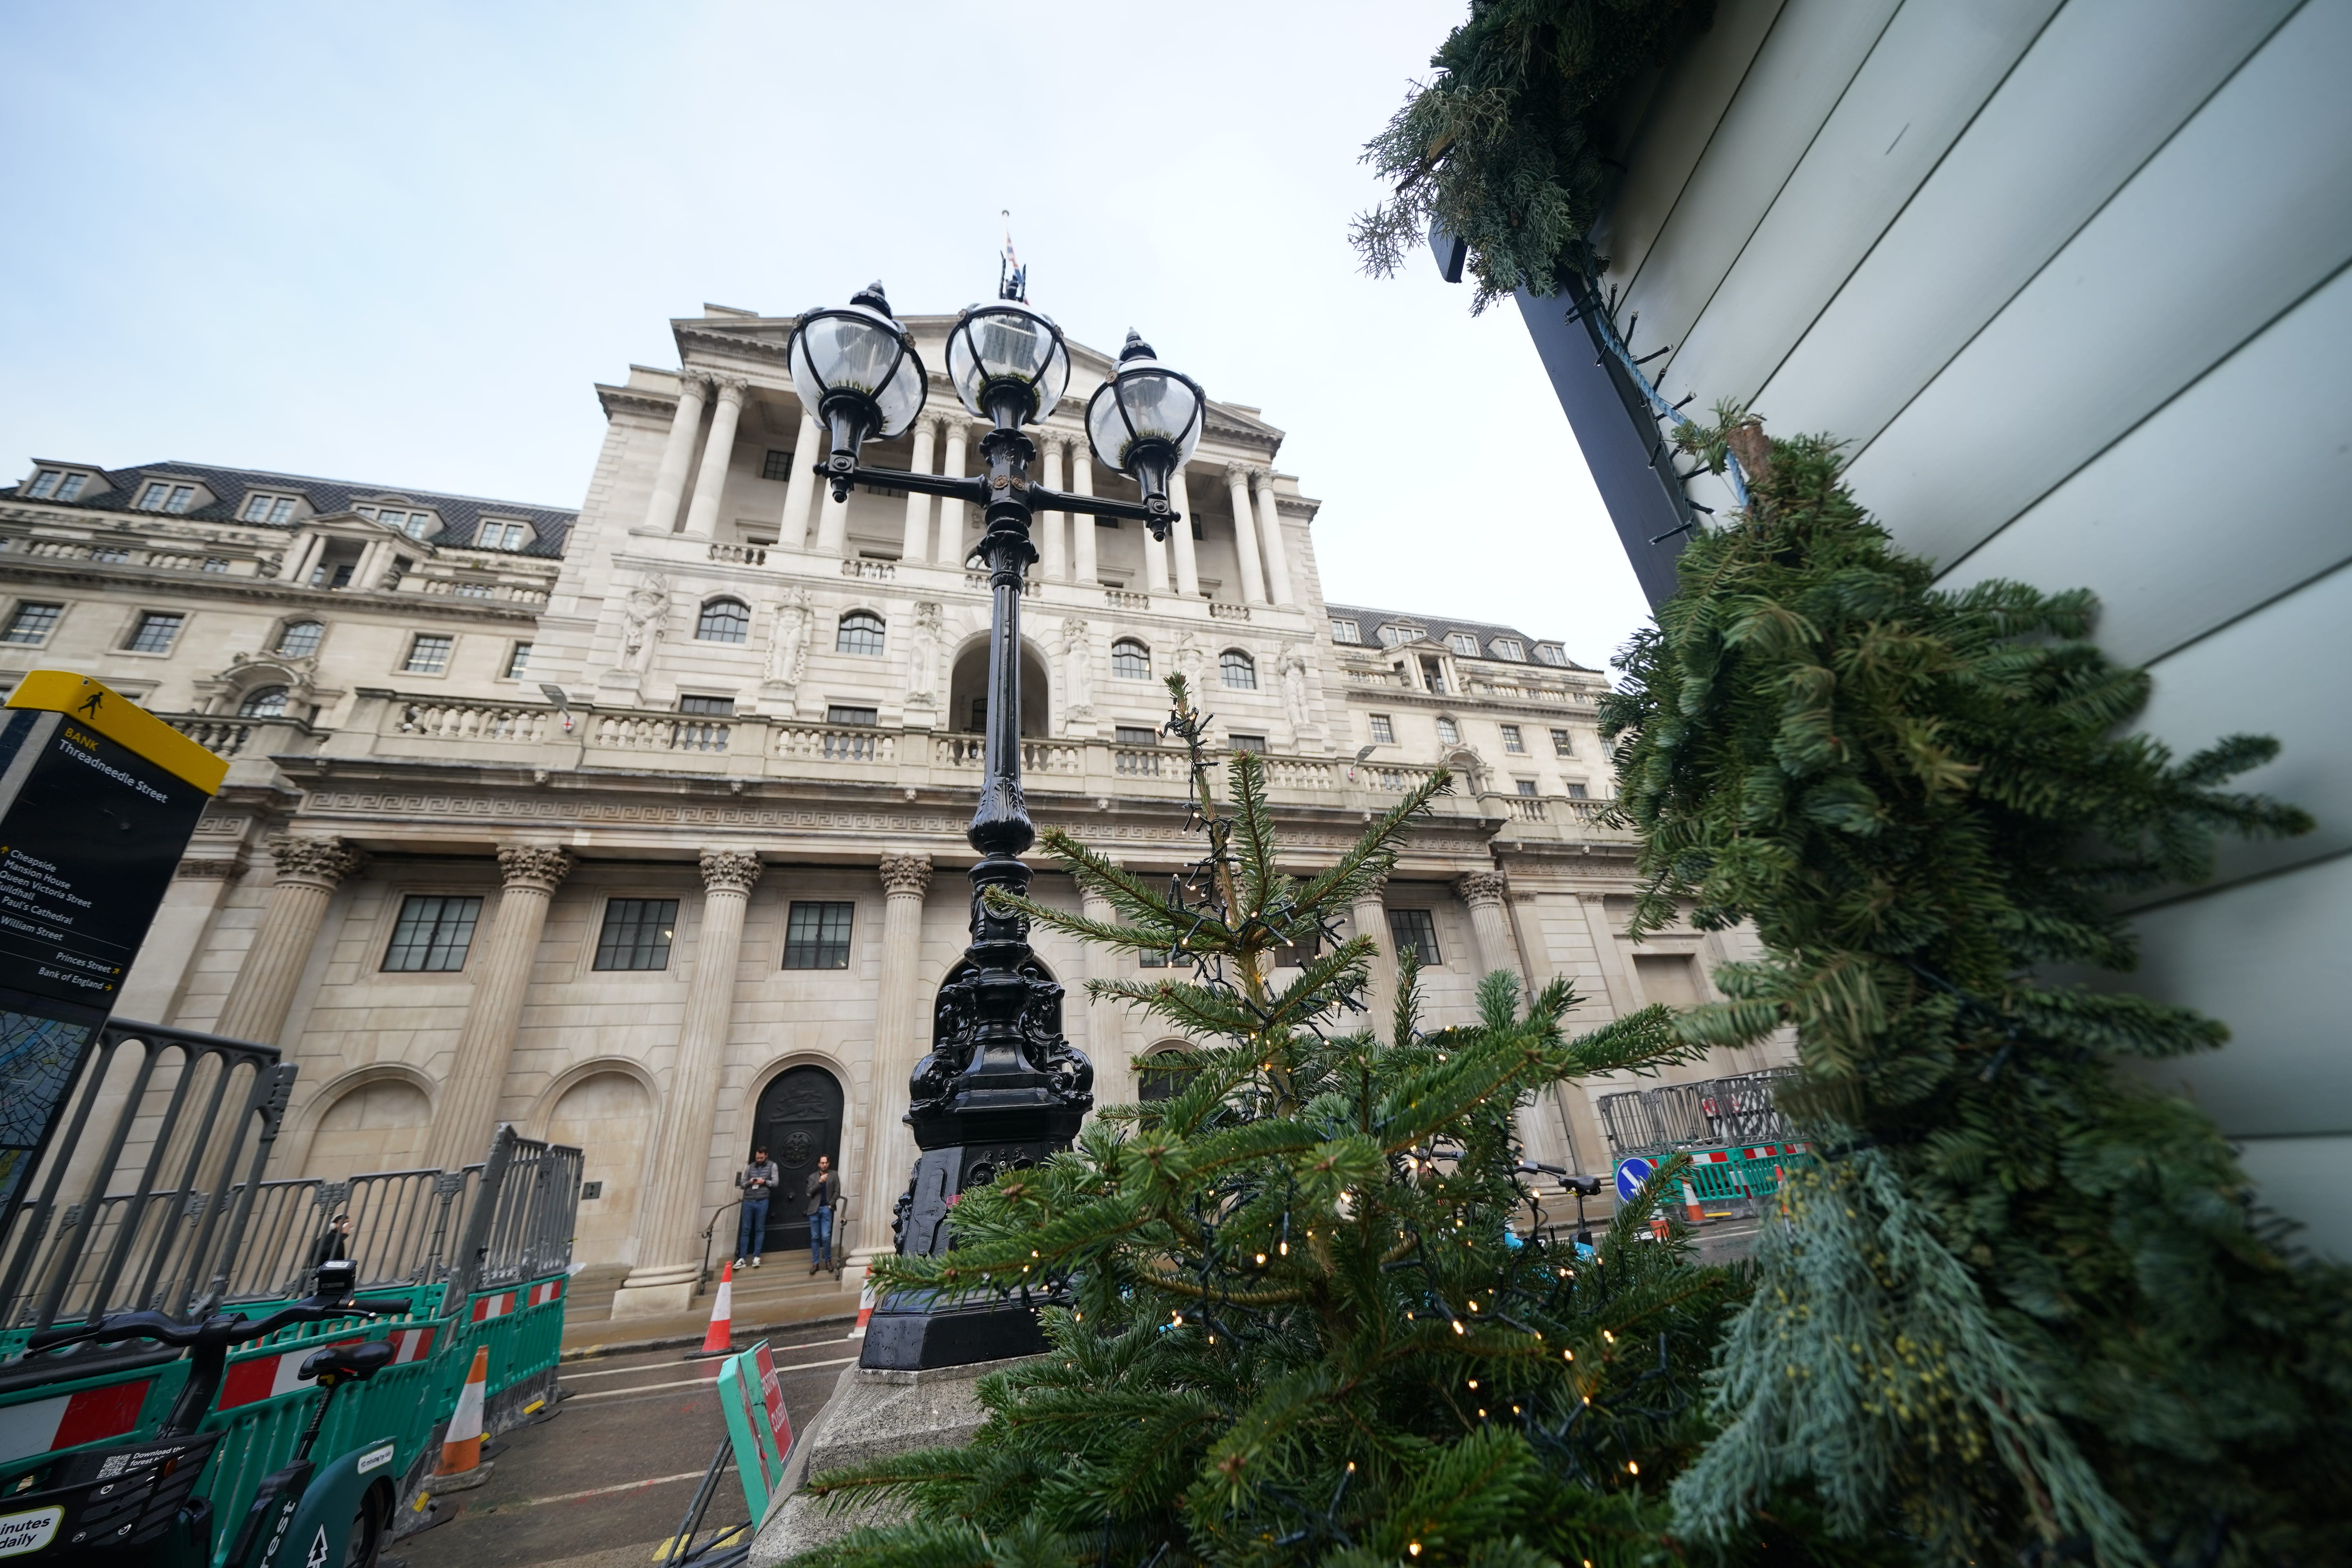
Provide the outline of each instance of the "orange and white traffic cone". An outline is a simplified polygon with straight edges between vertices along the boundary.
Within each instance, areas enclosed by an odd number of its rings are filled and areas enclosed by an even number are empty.
[[[472,1471],[480,1464],[488,1365],[488,1346],[478,1347],[446,1432],[439,1473],[446,1476]]]
[[[855,1326],[846,1337],[850,1339],[865,1338],[875,1306],[876,1293],[870,1276],[862,1286],[858,1310]]]
[[[731,1295],[732,1262],[729,1261],[723,1268],[705,1339],[699,1350],[688,1352],[685,1359],[694,1359],[731,1354]]]
[[[1704,1224],[1705,1216],[1703,1207],[1692,1184],[1685,1180],[1681,1184],[1685,1209],[1686,1220],[1695,1226]]]

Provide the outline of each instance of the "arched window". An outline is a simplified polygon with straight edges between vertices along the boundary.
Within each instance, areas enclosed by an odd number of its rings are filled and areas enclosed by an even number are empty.
[[[696,634],[696,639],[740,644],[747,641],[751,617],[749,607],[740,601],[730,598],[719,598],[707,602],[701,608]]]
[[[286,714],[289,700],[289,689],[281,684],[257,688],[245,697],[238,710],[240,717],[274,718]]]
[[[836,640],[836,652],[878,656],[885,651],[885,622],[881,616],[871,612],[860,610],[846,613],[840,619]]]
[[[1151,678],[1150,656],[1148,647],[1142,642],[1133,639],[1120,639],[1112,645],[1112,674],[1118,679],[1147,680]]]
[[[1139,1100],[1145,1102],[1163,1101],[1172,1098],[1185,1086],[1191,1075],[1186,1064],[1186,1054],[1180,1049],[1161,1047],[1137,1061]]]
[[[323,638],[324,624],[312,620],[299,620],[288,624],[282,630],[276,650],[280,655],[291,658],[308,657],[317,651]]]
[[[1221,654],[1219,662],[1222,684],[1230,689],[1255,689],[1257,685],[1255,665],[1250,656],[1238,649],[1229,649]]]

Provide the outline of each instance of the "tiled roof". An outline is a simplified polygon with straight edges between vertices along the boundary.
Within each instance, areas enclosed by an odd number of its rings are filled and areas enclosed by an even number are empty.
[[[202,481],[217,499],[174,516],[255,527],[269,525],[244,521],[236,516],[251,490],[299,494],[320,515],[347,511],[354,505],[404,500],[438,514],[443,526],[435,542],[472,548],[478,522],[487,516],[529,522],[535,540],[516,554],[560,559],[577,515],[575,510],[395,487],[171,461],[99,471],[107,489],[87,486],[82,495],[71,502],[42,501],[92,510],[129,511],[146,480],[180,478]],[[91,469],[92,465],[38,458],[37,467]],[[0,499],[25,500],[22,484],[0,490]],[[296,523],[276,525],[290,530]]]
[[[1445,643],[1455,633],[1466,633],[1477,638],[1483,658],[1499,658],[1492,650],[1493,639],[1502,637],[1517,640],[1526,652],[1526,658],[1513,662],[1596,673],[1563,656],[1559,665],[1543,665],[1534,656],[1537,644],[1559,647],[1554,639],[1532,637],[1514,626],[1463,619],[1446,616],[1402,612],[1326,602],[1330,617],[1356,621],[1364,646],[1379,647],[1378,628],[1384,624],[1399,624],[1420,629],[1435,642]]]

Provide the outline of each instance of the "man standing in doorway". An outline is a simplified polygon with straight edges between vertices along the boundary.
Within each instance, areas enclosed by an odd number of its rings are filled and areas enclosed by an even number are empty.
[[[808,1177],[806,1184],[811,1251],[811,1275],[816,1274],[822,1268],[839,1269],[833,1259],[833,1231],[835,1208],[839,1201],[839,1184],[827,1156],[819,1155],[816,1171]]]
[[[736,1184],[742,1192],[736,1267],[761,1267],[770,1200],[781,1180],[780,1173],[764,1148],[754,1148],[751,1162],[737,1175]]]

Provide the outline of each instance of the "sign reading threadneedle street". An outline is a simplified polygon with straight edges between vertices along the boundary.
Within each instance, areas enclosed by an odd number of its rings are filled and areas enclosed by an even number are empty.
[[[26,675],[0,713],[0,1216],[50,1136],[89,1043],[110,1015],[200,816],[226,775],[226,763],[94,679],[56,670]]]

